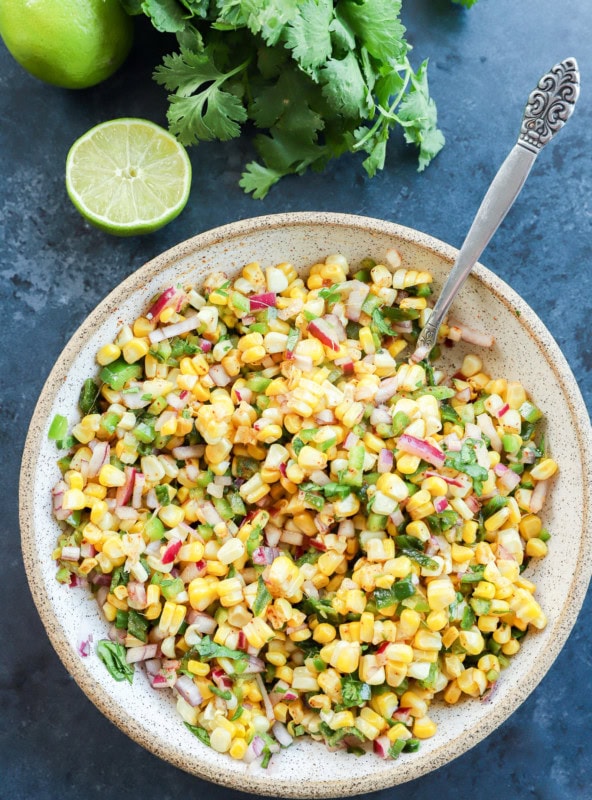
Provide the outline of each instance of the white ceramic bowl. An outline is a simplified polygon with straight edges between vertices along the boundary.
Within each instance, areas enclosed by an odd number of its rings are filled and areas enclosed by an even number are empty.
[[[266,265],[289,260],[302,272],[332,252],[342,252],[353,265],[367,255],[382,260],[388,247],[398,247],[406,265],[431,271],[439,288],[457,253],[452,247],[416,231],[373,219],[339,214],[299,213],[255,218],[206,232],[167,251],[130,276],[97,307],[70,340],[49,376],[34,413],[24,453],[20,493],[23,554],[33,596],[52,643],[69,672],[96,706],[135,741],[177,766],[208,780],[259,794],[306,798],[350,795],[385,788],[417,777],[464,753],[503,722],[539,683],[562,647],[574,623],[585,594],[592,566],[589,490],[592,483],[592,439],[587,412],[573,376],[555,341],[528,305],[488,269],[478,265],[455,304],[454,316],[497,337],[495,347],[482,354],[489,373],[521,380],[547,418],[547,443],[561,470],[544,509],[545,523],[553,533],[548,558],[530,564],[526,574],[537,582],[538,597],[549,619],[544,631],[530,634],[488,701],[466,701],[452,707],[432,706],[439,732],[418,750],[395,761],[380,759],[371,754],[359,759],[342,752],[328,752],[322,744],[304,740],[273,758],[268,770],[239,762],[203,746],[183,725],[169,693],[154,692],[138,670],[132,686],[113,681],[96,655],[81,658],[77,645],[91,633],[95,642],[105,637],[107,625],[85,592],[58,584],[50,555],[59,532],[50,509],[50,492],[58,477],[55,445],[46,438],[49,424],[55,413],[66,414],[71,424],[76,420],[78,389],[85,378],[96,373],[94,357],[100,345],[113,339],[119,327],[139,315],[150,297],[176,280],[200,281],[210,270],[222,270],[232,275],[249,261],[258,260]],[[458,366],[468,348],[461,345],[446,353]]]

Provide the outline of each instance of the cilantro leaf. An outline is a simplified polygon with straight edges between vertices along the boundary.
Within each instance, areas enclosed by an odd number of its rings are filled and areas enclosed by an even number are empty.
[[[488,479],[488,471],[477,463],[477,458],[472,440],[467,440],[463,445],[460,452],[448,452],[446,457],[445,466],[450,467],[466,474],[471,477],[476,494],[480,496],[482,489],[482,483]]]
[[[126,648],[121,644],[106,640],[101,640],[97,646],[97,654],[112,677],[119,682],[126,680],[131,684],[133,681],[134,669],[133,665],[127,663],[126,658]]]
[[[225,658],[238,661],[246,661],[248,657],[245,652],[231,649],[222,645],[215,644],[209,636],[205,636],[191,649],[199,654],[202,661],[206,661],[215,658]]]
[[[427,60],[420,65],[418,72],[411,76],[412,89],[403,99],[398,111],[399,120],[404,126],[404,134],[406,142],[418,144],[420,149],[418,171],[422,171],[442,148],[445,142],[444,136],[437,128],[437,113],[435,103],[429,96],[427,77]]]
[[[399,59],[406,54],[408,47],[404,39],[405,29],[399,19],[401,0],[346,0],[340,4],[342,16],[348,24],[350,28],[361,41],[371,55],[380,60],[388,63],[392,59]]]
[[[346,675],[341,678],[342,702],[339,707],[343,709],[352,707],[363,706],[367,700],[371,699],[371,687],[367,684],[354,678],[350,675]]]
[[[186,20],[190,15],[179,4],[176,0],[144,0],[141,5],[141,9],[151,20],[153,25],[158,31],[168,33],[176,33],[184,30],[186,24]]]
[[[270,593],[261,576],[259,576],[257,586],[257,592],[253,607],[253,613],[256,617],[261,615],[265,610],[272,598]]]
[[[210,737],[208,732],[203,728],[199,726],[191,725],[190,723],[184,722],[185,726],[201,741],[208,746],[210,746]]]
[[[323,94],[332,108],[345,117],[359,117],[362,111],[362,116],[366,117],[372,108],[373,103],[360,68],[358,61],[354,52],[350,52],[342,59],[329,59],[320,71],[320,79],[323,86]]]
[[[396,331],[394,331],[386,321],[380,309],[377,308],[372,311],[372,323],[376,328],[379,333],[384,335],[391,336],[396,336],[398,335]]]
[[[272,186],[276,183],[283,177],[284,172],[275,170],[253,161],[246,165],[245,171],[242,173],[239,185],[248,193],[252,193],[255,199],[261,199],[265,198]]]
[[[155,80],[170,90],[176,90],[175,94],[169,96],[170,105],[167,114],[170,129],[177,137],[182,144],[192,144],[200,140],[207,141],[217,138],[223,141],[240,136],[240,123],[246,120],[247,112],[241,101],[236,95],[223,91],[220,87],[236,74],[245,70],[248,64],[248,60],[226,72],[221,72],[215,65],[215,50],[210,46],[199,54],[182,48],[180,54],[173,54],[164,57],[164,64],[156,68],[154,75]]]
[[[330,57],[332,49],[329,27],[333,16],[333,0],[305,0],[298,6],[298,13],[288,26],[286,37],[286,46],[293,51],[293,58],[305,69],[317,68]]]

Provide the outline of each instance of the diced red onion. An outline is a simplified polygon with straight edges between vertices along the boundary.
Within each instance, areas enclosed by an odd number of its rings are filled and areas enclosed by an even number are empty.
[[[259,736],[255,736],[249,745],[242,760],[246,763],[251,763],[261,756],[265,745],[264,741]]]
[[[481,440],[482,436],[482,432],[481,428],[477,425],[473,423],[467,422],[465,425],[465,436],[469,438],[474,439]]]
[[[535,488],[533,489],[529,505],[529,509],[531,513],[536,514],[541,510],[545,501],[549,483],[548,479],[546,480],[542,480],[536,483]]]
[[[309,540],[309,545],[319,551],[324,552],[328,549],[327,548],[326,544],[322,541],[315,539],[310,538],[312,539]]]
[[[345,519],[340,522],[337,532],[339,536],[343,536],[347,538],[353,538],[355,535],[355,527],[353,521],[350,519]]]
[[[275,717],[272,705],[271,704],[268,693],[261,676],[259,673],[255,673],[255,679],[260,693],[261,693],[266,714],[267,717],[270,722],[275,722]]]
[[[209,371],[209,375],[212,380],[216,386],[221,387],[225,387],[231,382],[232,378],[228,374],[225,369],[221,364],[215,364],[210,367]]]
[[[375,408],[374,408],[370,417],[370,424],[375,427],[379,424],[388,424],[392,422],[392,417],[391,413],[387,407],[381,405]]]
[[[216,620],[211,616],[203,612],[197,611],[193,609],[190,609],[187,614],[187,621],[190,625],[195,626],[196,630],[200,633],[207,635],[213,634],[215,632],[217,625]]]
[[[162,662],[160,658],[155,658],[146,660],[144,666],[147,674],[151,677],[157,675],[160,671],[162,666]]]
[[[108,631],[108,637],[110,641],[116,642],[122,644],[124,643],[127,636],[127,631],[124,629],[118,629],[115,625],[111,625]],[[99,605],[103,605],[100,602]]]
[[[61,549],[61,559],[67,561],[77,562],[80,557],[80,547],[76,546],[66,546]]]
[[[100,586],[95,595],[96,600],[98,605],[102,608],[106,600],[109,593],[109,585],[100,585]]]
[[[127,585],[128,599],[136,606],[141,608],[146,606],[146,588],[144,584],[138,581],[129,581]]]
[[[414,455],[437,467],[443,466],[446,458],[445,454],[438,448],[426,441],[407,434],[403,434],[398,439],[397,448],[403,452]]]
[[[345,305],[345,316],[352,321],[359,321],[362,306],[369,292],[369,286],[361,281],[349,281],[341,285],[342,291],[347,289],[349,292]]]
[[[398,379],[395,375],[394,377],[387,378],[382,380],[374,398],[376,404],[380,405],[384,403],[395,395],[397,391]]]
[[[303,534],[293,531],[284,530],[281,534],[280,539],[283,543],[297,546],[302,545],[304,539]]]
[[[313,362],[311,356],[301,355],[294,355],[293,360],[294,365],[299,369],[304,372],[308,372],[312,370],[313,366]]]
[[[489,334],[484,334],[456,321],[450,320],[449,326],[456,328],[460,331],[461,339],[466,342],[472,344],[482,347],[492,347],[495,340],[493,336]]]
[[[455,486],[461,488],[465,485],[463,482],[456,478],[453,478],[449,476],[440,474],[436,472],[426,471],[424,474],[425,477],[437,477],[443,480],[449,485]]]
[[[214,526],[224,522],[211,502],[206,502],[201,506],[201,510],[205,520],[206,524]]]
[[[261,658],[255,656],[249,655],[247,665],[243,671],[243,674],[252,674],[264,672],[266,668],[265,663]]]
[[[293,742],[293,737],[289,733],[287,729],[283,723],[276,721],[272,726],[271,730],[277,740],[281,746],[286,747],[290,746]]]
[[[172,453],[173,457],[177,460],[186,460],[192,458],[200,458],[204,453],[205,447],[201,444],[197,445],[181,446],[173,448]]]
[[[252,554],[252,560],[255,565],[265,565],[272,564],[275,559],[281,555],[279,548],[266,546],[262,546],[255,548]]]
[[[469,385],[456,393],[455,397],[459,402],[464,403],[469,403],[471,396],[471,390]]]
[[[273,548],[277,546],[281,538],[282,530],[276,526],[272,523],[268,523],[265,529],[265,539],[268,546]]]
[[[323,424],[331,424],[335,422],[335,415],[331,409],[324,409],[316,414],[315,418],[315,422],[320,425]]]
[[[330,478],[326,474],[326,473],[321,470],[316,470],[311,473],[310,480],[318,486],[323,486],[331,482]]]
[[[178,693],[190,706],[195,707],[199,705],[203,702],[203,698],[196,684],[187,675],[180,675],[177,679],[174,688]]]
[[[183,392],[179,395],[174,392],[171,392],[166,395],[166,400],[169,406],[179,411],[183,410],[189,401],[191,397],[188,392]]]
[[[175,297],[176,291],[175,287],[167,287],[161,294],[150,308],[146,314],[146,318],[150,320],[155,319],[164,309],[171,300]]]
[[[469,509],[471,511],[475,514],[479,512],[480,508],[480,503],[477,497],[473,493],[465,498],[465,503]]]
[[[149,332],[148,336],[151,344],[155,344],[165,339],[183,335],[198,328],[201,324],[201,320],[197,314],[193,314],[183,320],[161,328],[158,328],[153,331]]]
[[[78,647],[78,651],[81,657],[89,657],[91,650],[91,644],[93,640],[93,635],[91,632],[86,639],[79,642]]]
[[[223,669],[219,667],[216,667],[211,670],[211,676],[214,682],[219,688],[223,690],[229,689],[233,686],[232,681],[229,676],[225,673]]]
[[[432,501],[435,509],[437,513],[443,512],[449,505],[448,500],[443,496],[436,496],[438,497],[433,497]]]
[[[312,581],[308,580],[303,583],[303,589],[307,596],[314,599],[318,599],[320,595],[318,590],[312,582]]]
[[[91,579],[91,584],[97,586],[110,586],[111,581],[113,576],[110,574],[96,573]]]
[[[354,371],[354,366],[353,362],[349,356],[337,359],[333,362],[335,366],[340,367],[345,374],[352,374]]]
[[[222,486],[228,486],[232,485],[232,477],[225,475],[216,475],[214,478],[214,484]]]
[[[411,333],[413,329],[411,320],[402,320],[391,323],[391,326],[394,331],[398,333],[404,334]]]
[[[110,458],[110,446],[108,442],[102,442],[100,441],[96,444],[89,462],[88,469],[88,477],[95,477],[99,472],[102,466],[108,463]]]
[[[154,658],[158,650],[158,644],[150,644],[141,646],[128,648],[126,652],[126,662],[130,664]]]
[[[350,431],[347,435],[344,441],[343,446],[344,449],[350,451],[359,441],[359,436]]]
[[[393,452],[385,448],[380,450],[377,463],[377,471],[380,473],[385,473],[390,472],[393,466],[394,460]]]
[[[130,466],[126,466],[124,471],[125,473],[125,482],[123,486],[117,488],[116,495],[116,505],[119,507],[126,506],[129,502],[132,496],[136,470]]]
[[[462,448],[462,441],[458,437],[456,433],[452,433],[444,437],[443,442],[448,451],[453,452],[460,452]]]
[[[121,401],[125,407],[131,410],[138,410],[147,406],[151,403],[151,399],[143,399],[142,383],[137,382],[131,382],[129,387],[138,390],[136,391],[123,394]]]
[[[501,452],[502,448],[502,443],[500,438],[496,431],[490,416],[484,413],[477,416],[477,424],[489,440],[491,445],[496,452]]]
[[[207,353],[211,351],[213,346],[211,342],[206,339],[202,339],[199,345],[203,353]]]
[[[134,478],[134,483],[132,495],[132,499],[131,503],[132,507],[136,509],[141,507],[142,499],[142,495],[146,480],[144,474],[136,471]]]
[[[235,393],[239,402],[245,402],[250,404],[253,398],[253,394],[252,390],[247,387],[242,387],[238,389],[235,389]]]
[[[138,510],[132,507],[128,506],[116,506],[115,511],[116,516],[121,520],[137,520],[139,516]]]
[[[373,752],[381,758],[387,758],[389,749],[391,745],[390,741],[386,735],[384,735],[377,738],[373,740]]]
[[[398,508],[388,516],[390,520],[397,528],[405,521],[401,510]]]
[[[80,554],[82,558],[92,558],[96,554],[96,550],[93,544],[86,542],[82,542],[80,546]]]
[[[401,707],[392,714],[392,719],[405,724],[409,723],[411,709],[406,707]]]
[[[207,566],[205,560],[198,562],[189,562],[179,575],[186,585],[196,578],[205,576]]]

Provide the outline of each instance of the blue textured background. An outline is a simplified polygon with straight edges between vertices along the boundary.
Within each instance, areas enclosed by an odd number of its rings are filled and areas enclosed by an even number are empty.
[[[17,512],[17,480],[22,447],[31,413],[46,376],[65,343],[92,308],[131,271],[170,246],[201,231],[240,218],[281,211],[332,210],[385,218],[419,229],[459,246],[490,180],[515,139],[524,102],[538,77],[557,61],[572,54],[579,59],[583,88],[577,111],[557,141],[541,155],[524,190],[482,260],[517,290],[538,313],[565,352],[589,404],[592,399],[592,358],[588,333],[591,307],[592,71],[592,3],[583,0],[481,0],[469,13],[442,0],[405,0],[404,16],[417,63],[429,55],[431,87],[448,144],[424,175],[416,174],[414,153],[397,140],[390,144],[386,170],[370,182],[355,157],[345,157],[322,174],[283,180],[262,203],[249,198],[236,186],[243,163],[252,155],[249,142],[214,143],[193,148],[194,181],[189,206],[174,223],[152,236],[118,241],[87,226],[69,203],[63,184],[65,155],[73,141],[95,123],[119,116],[140,116],[165,124],[166,94],[150,80],[151,70],[168,45],[146,25],[140,25],[135,48],[123,69],[104,85],[81,92],[68,92],[41,84],[18,67],[0,42],[0,226],[1,434],[4,506],[0,566],[1,651],[0,662],[0,799],[50,798],[103,800],[126,795],[150,800],[200,796],[220,800],[244,795],[205,783],[170,766],[140,748],[106,720],[85,697],[61,665],[44,632],[27,587],[20,554]],[[592,612],[590,596],[560,657],[530,698],[496,732],[464,756],[428,776],[373,796],[385,800],[461,797],[587,800],[592,797],[589,738],[592,719],[592,640],[587,622]]]

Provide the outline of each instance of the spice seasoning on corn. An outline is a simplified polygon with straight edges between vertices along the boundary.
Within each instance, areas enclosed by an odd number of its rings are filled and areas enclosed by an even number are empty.
[[[68,437],[66,419],[56,416],[48,434],[70,453],[59,461],[63,476],[53,491],[54,515],[64,526],[55,551],[59,581],[90,586],[111,629],[97,652],[115,679],[132,681],[134,664],[142,664],[154,689],[172,688],[186,726],[205,744],[236,759],[267,764],[272,754],[304,734],[355,751],[368,743],[384,759],[414,750],[437,730],[429,715],[430,700],[440,694],[448,704],[483,695],[496,682],[529,628],[542,629],[547,620],[522,572],[528,559],[546,556],[549,536],[539,515],[557,466],[534,436],[541,414],[519,382],[488,376],[478,355],[466,355],[458,373],[449,378],[429,361],[411,365],[403,359],[429,316],[431,274],[403,267],[400,255],[391,250],[384,265],[366,259],[352,277],[345,257],[333,254],[301,280],[292,264],[247,264],[235,281],[213,271],[201,287],[174,286],[159,294],[146,313],[98,350],[99,381],[86,380],[79,399],[83,415]],[[463,326],[455,325],[452,338],[462,338]]]

